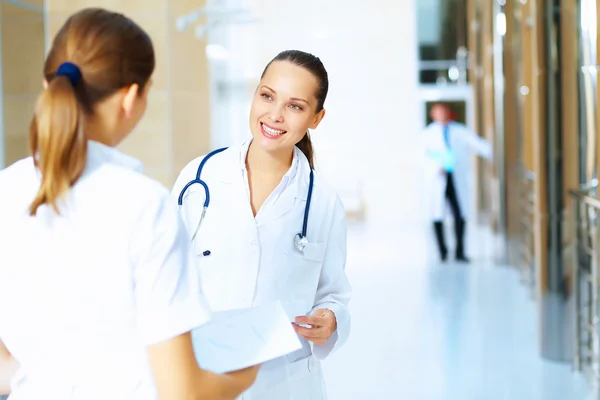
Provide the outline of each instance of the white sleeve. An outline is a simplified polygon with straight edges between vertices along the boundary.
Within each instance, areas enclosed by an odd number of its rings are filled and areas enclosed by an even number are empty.
[[[466,139],[468,145],[472,150],[474,152],[481,157],[491,161],[493,157],[493,149],[491,145],[485,138],[481,137],[474,132],[466,126],[463,128],[464,136]]]
[[[148,202],[138,222],[137,233],[132,242],[133,272],[138,329],[146,345],[161,342],[187,332],[207,322],[211,316],[209,307],[201,291],[201,284],[194,258],[190,248],[189,239],[175,206],[166,192],[162,197]]]
[[[347,340],[350,334],[351,324],[351,319],[348,305],[353,292],[345,271],[347,252],[347,226],[345,210],[341,201],[338,196],[335,203],[331,229],[329,235],[325,257],[318,285],[315,302],[312,312],[321,309],[329,309],[336,315],[337,329],[325,344],[312,344],[314,357],[321,361],[341,347]]]

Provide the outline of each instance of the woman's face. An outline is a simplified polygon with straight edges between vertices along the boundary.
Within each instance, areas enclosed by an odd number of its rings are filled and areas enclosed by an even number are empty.
[[[309,71],[292,63],[285,61],[276,61],[271,64],[261,80],[253,100],[250,113],[250,127],[253,138],[253,143],[266,151],[274,153],[284,153],[291,152],[293,148],[303,137],[308,129],[315,129],[325,114],[324,109],[316,113],[317,101],[315,95],[319,83],[316,77]]]

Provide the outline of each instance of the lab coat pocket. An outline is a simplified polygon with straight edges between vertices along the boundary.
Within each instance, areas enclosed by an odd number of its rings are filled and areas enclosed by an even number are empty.
[[[304,258],[309,261],[312,261],[320,263],[324,260],[326,248],[326,243],[312,243],[308,242],[304,249]]]
[[[305,247],[303,252],[296,250],[289,256],[287,261],[288,267],[287,269],[289,286],[292,293],[303,294],[312,294],[316,292],[323,262],[325,257],[326,243],[309,243]]]

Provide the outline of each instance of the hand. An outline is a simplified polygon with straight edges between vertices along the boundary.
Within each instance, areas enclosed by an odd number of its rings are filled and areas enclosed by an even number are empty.
[[[303,338],[316,344],[322,344],[326,343],[337,328],[337,320],[335,315],[331,310],[325,309],[319,309],[314,312],[312,316],[302,316],[296,317],[295,322],[293,325],[297,333]],[[310,325],[310,328],[299,326],[298,324]]]
[[[447,173],[446,169],[442,168],[440,168],[440,172],[438,172],[442,175],[446,175]]]

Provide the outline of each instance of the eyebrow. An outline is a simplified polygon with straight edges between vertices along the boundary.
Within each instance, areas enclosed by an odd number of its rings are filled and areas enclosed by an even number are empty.
[[[302,102],[306,103],[306,104],[310,105],[310,104],[307,100],[299,98],[296,98],[294,97],[289,100],[292,100]],[[274,93],[276,93],[276,91],[269,87],[270,86],[264,85],[260,88],[265,88]]]

